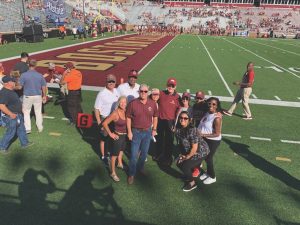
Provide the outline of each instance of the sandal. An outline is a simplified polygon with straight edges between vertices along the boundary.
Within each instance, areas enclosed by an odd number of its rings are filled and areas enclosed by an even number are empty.
[[[115,174],[111,174],[110,176],[115,182],[119,182],[120,181],[119,177]]]
[[[117,169],[118,168],[123,170],[124,168],[124,166],[122,165],[117,165]]]

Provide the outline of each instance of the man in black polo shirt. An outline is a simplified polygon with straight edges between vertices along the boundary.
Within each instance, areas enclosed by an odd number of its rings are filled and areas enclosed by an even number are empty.
[[[15,65],[13,70],[15,71],[19,71],[20,75],[23,73],[28,71],[29,69],[28,61],[29,57],[28,53],[24,52],[22,52],[21,55],[21,60],[15,64]]]
[[[0,153],[6,153],[12,139],[17,135],[23,148],[27,147],[32,145],[33,143],[28,141],[27,135],[25,130],[23,114],[22,113],[22,104],[18,96],[14,90],[15,86],[15,81],[12,77],[8,76],[4,76],[2,79],[3,84],[3,88],[0,92],[0,109],[3,114],[2,118],[5,124],[7,129],[5,133],[0,142]]]

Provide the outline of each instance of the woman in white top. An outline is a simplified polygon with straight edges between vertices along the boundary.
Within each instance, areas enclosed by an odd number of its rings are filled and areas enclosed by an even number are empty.
[[[203,183],[206,184],[210,184],[216,182],[216,178],[213,163],[213,157],[217,149],[220,144],[222,136],[221,135],[222,122],[221,105],[219,99],[214,97],[212,97],[207,100],[208,106],[208,111],[201,120],[198,129],[200,133],[200,135],[204,138],[208,145],[210,149],[210,152],[205,161],[206,161],[207,165],[207,172],[203,174],[200,176],[200,180],[204,180]]]

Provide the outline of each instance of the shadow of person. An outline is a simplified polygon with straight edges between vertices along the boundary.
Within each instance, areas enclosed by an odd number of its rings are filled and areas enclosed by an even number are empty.
[[[223,141],[228,144],[232,151],[241,156],[244,158],[255,167],[259,169],[269,175],[282,182],[288,186],[296,190],[300,190],[300,180],[299,180],[292,176],[284,170],[281,168],[271,163],[262,157],[251,151],[249,150],[250,146],[241,143],[233,142],[227,138],[223,138]]]
[[[47,224],[48,217],[50,217],[50,210],[48,204],[46,200],[47,194],[52,193],[56,190],[55,184],[54,183],[49,176],[45,171],[40,171],[30,168],[24,173],[23,180],[19,186],[18,191],[20,202],[20,207],[22,215],[23,223],[25,224],[29,224],[36,220],[36,224],[42,223]]]
[[[73,183],[59,204],[58,208],[59,216],[59,222],[63,224],[92,224],[96,223],[105,224],[105,220],[109,219],[112,220],[123,220],[122,210],[115,201],[113,197],[114,191],[112,187],[110,186],[103,189],[102,190],[94,188],[92,182],[95,178],[96,172],[91,170],[86,170],[83,175],[79,176]]]

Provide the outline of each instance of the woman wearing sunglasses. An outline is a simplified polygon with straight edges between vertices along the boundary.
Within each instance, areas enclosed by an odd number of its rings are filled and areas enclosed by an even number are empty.
[[[182,95],[180,105],[181,103],[181,106],[177,115],[177,117],[175,123],[175,128],[177,128],[179,126],[178,119],[181,112],[186,111],[189,113],[189,117],[192,118],[192,107],[190,106],[190,102],[191,98],[190,93],[186,92],[185,91]]]
[[[208,106],[208,111],[201,120],[199,125],[198,128],[200,132],[200,135],[204,138],[208,145],[210,150],[210,152],[205,161],[206,161],[207,165],[207,172],[202,174],[200,177],[200,181],[202,179],[204,184],[211,184],[215,182],[216,182],[216,178],[214,168],[213,161],[213,157],[217,149],[220,144],[222,136],[221,137],[222,122],[221,105],[219,99],[214,97],[212,97],[207,100]]]
[[[197,186],[195,179],[192,175],[193,169],[200,166],[202,161],[209,153],[209,149],[207,143],[203,139],[198,133],[197,128],[193,127],[189,115],[188,111],[184,111],[180,113],[179,118],[180,127],[175,132],[177,139],[179,143],[179,148],[181,153],[178,158],[177,162],[177,166],[181,169],[184,174],[187,181],[187,184],[183,187],[183,191],[187,192],[192,190],[196,188]]]

